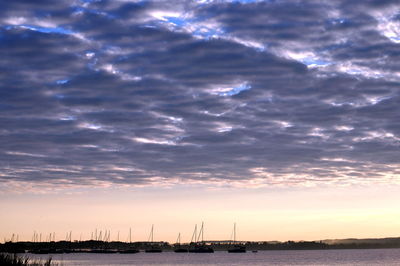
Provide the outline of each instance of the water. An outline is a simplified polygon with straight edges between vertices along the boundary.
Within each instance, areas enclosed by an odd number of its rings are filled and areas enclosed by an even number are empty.
[[[65,266],[80,265],[112,266],[123,265],[190,265],[194,266],[207,265],[303,265],[394,265],[400,265],[400,249],[381,249],[353,250],[347,249],[345,250],[305,250],[299,251],[295,250],[287,251],[260,251],[257,253],[248,252],[243,254],[234,254],[220,251],[212,254],[202,254],[166,252],[157,254],[148,254],[144,253],[132,254],[99,254],[81,253],[52,255],[53,261]],[[47,259],[49,255],[40,255],[28,254],[32,258],[40,258]]]

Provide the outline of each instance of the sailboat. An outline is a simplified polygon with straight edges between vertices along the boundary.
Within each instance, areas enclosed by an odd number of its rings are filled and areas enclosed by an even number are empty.
[[[154,245],[153,241],[154,235],[154,225],[152,225],[151,232],[150,231],[149,241],[151,246],[144,251],[147,253],[161,253],[162,251],[162,249],[158,246]]]
[[[236,241],[236,223],[234,223],[233,236],[233,247],[229,248],[228,251],[230,253],[246,253],[246,246],[241,244],[237,244]]]
[[[195,239],[195,243],[191,241],[189,251],[191,253],[214,253],[214,251],[212,247],[208,246],[205,245],[204,240],[204,224],[202,221],[202,225],[200,230],[198,236],[196,236],[197,229],[197,225],[196,224],[194,234]],[[201,237],[201,241],[199,244],[200,236]],[[192,235],[192,239],[193,241],[193,237]]]
[[[119,253],[124,254],[132,254],[141,252],[137,249],[133,248],[127,248],[129,249],[119,250]],[[132,244],[131,239],[132,238],[131,227],[129,230],[129,243],[130,245],[128,246],[131,246],[131,242]]]
[[[181,235],[180,233],[178,234],[177,243],[173,246],[175,246],[174,252],[177,253],[187,253],[189,250],[186,248],[181,247]]]

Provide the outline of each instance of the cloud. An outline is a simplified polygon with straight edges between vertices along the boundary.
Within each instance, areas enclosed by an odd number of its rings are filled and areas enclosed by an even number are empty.
[[[204,3],[186,2],[62,1],[50,5],[40,2],[23,1],[3,4],[0,37],[0,69],[1,86],[0,95],[0,157],[1,179],[6,182],[49,183],[57,187],[68,186],[112,184],[145,185],[195,183],[213,185],[262,186],[284,186],[341,185],[381,183],[398,183],[398,167],[400,126],[398,121],[399,81],[398,58],[400,46],[396,40],[396,18],[392,13],[400,7],[395,1],[355,3],[322,1],[283,1],[252,2],[209,1]],[[198,34],[203,27],[203,33],[213,28],[214,34]]]

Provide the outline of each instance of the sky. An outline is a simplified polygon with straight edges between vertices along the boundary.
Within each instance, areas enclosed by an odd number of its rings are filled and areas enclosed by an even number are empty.
[[[189,241],[195,224],[205,223],[205,238],[210,239],[230,239],[234,221],[238,229],[238,240],[313,240],[331,238],[400,236],[399,192],[400,174],[400,7],[398,0],[331,1],[281,0],[258,1],[200,0],[143,1],[127,0],[19,0],[0,2],[0,214],[0,240],[5,241],[18,233],[19,239],[31,240],[34,231],[47,235],[54,231],[60,241],[71,230],[75,239],[87,239],[94,230],[112,230],[111,238],[116,239],[118,230],[123,241],[131,227],[136,241],[147,240],[151,225],[155,226],[155,240],[174,241],[180,231],[183,241]]]

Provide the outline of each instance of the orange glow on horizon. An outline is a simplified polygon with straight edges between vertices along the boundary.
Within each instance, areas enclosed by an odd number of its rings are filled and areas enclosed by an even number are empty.
[[[34,231],[46,236],[56,231],[56,240],[64,240],[67,232],[72,231],[73,240],[89,240],[96,227],[98,231],[111,230],[111,240],[117,240],[118,230],[121,241],[125,241],[131,227],[133,234],[133,241],[148,241],[151,224],[155,225],[154,236],[155,241],[163,241],[174,242],[179,232],[183,242],[189,242],[195,225],[205,221],[205,239],[210,240],[230,240],[233,224],[237,222],[237,239],[251,241],[315,240],[349,238],[374,238],[398,236],[400,231],[400,212],[396,205],[396,188],[344,188],[340,190],[316,189],[270,191],[262,190],[244,190],[239,193],[229,190],[212,191],[201,189],[127,190],[123,193],[110,190],[88,191],[79,195],[54,194],[46,195],[22,195],[12,201],[3,196],[0,206],[0,212],[7,214],[0,223],[0,239],[10,239],[12,234],[19,235],[20,240],[31,240]]]

